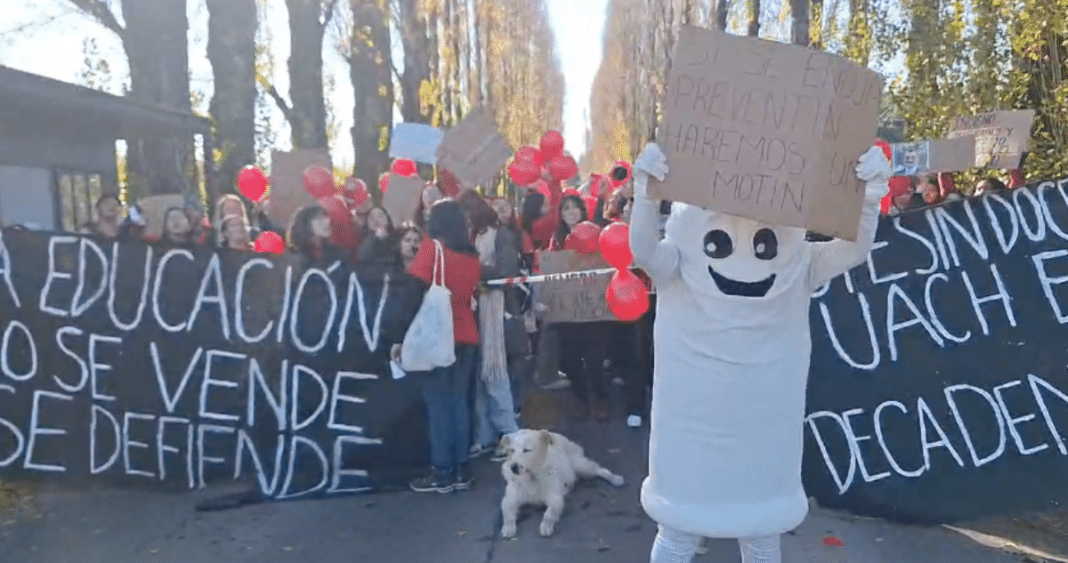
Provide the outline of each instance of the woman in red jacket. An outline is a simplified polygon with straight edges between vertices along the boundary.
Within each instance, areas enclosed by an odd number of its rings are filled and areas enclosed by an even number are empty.
[[[413,480],[410,485],[412,491],[446,493],[469,488],[472,478],[468,465],[471,427],[469,393],[478,363],[479,336],[472,309],[472,298],[481,276],[481,267],[477,252],[471,240],[468,221],[459,204],[450,198],[435,202],[428,215],[427,234],[430,239],[422,242],[409,270],[409,274],[421,282],[413,299],[414,310],[418,308],[433,279],[437,242],[441,244],[444,255],[444,284],[451,294],[456,361],[451,366],[435,369],[419,377],[423,383],[423,394],[428,416],[432,470],[429,475]],[[401,344],[394,344],[390,352],[394,358],[399,357]],[[403,336],[393,337],[394,342],[403,341]]]

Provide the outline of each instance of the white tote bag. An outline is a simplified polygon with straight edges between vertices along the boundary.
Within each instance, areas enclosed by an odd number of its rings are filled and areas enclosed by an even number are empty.
[[[435,249],[435,263],[430,286],[417,313],[407,331],[401,349],[401,365],[406,372],[428,371],[434,368],[451,366],[456,360],[455,352],[453,318],[450,298],[451,294],[445,285],[445,265],[444,252],[440,242],[434,239]]]

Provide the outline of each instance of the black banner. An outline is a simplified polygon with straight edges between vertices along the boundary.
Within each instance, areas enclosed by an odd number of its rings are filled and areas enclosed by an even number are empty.
[[[1065,440],[1068,424],[1068,179],[967,200],[883,220],[867,262],[818,292],[811,311],[813,346],[806,421],[805,480],[807,491],[824,506],[844,508],[854,513],[917,523],[944,523],[1053,507],[1068,501],[1068,461]]]
[[[370,280],[339,265],[322,270],[293,256],[273,257],[223,251],[154,248],[140,243],[111,244],[80,236],[4,230],[0,239],[0,476],[184,490],[237,479],[247,480],[264,498],[283,499],[361,492],[398,486],[427,462],[425,417],[415,375],[396,381],[389,376],[384,332],[411,317],[400,288],[406,279]],[[1052,507],[1068,500],[1065,433],[1068,423],[1068,184],[1064,179],[882,220],[869,261],[817,293],[812,305],[813,347],[805,437],[805,484],[822,505],[913,523],[943,523]]]
[[[100,482],[178,491],[242,477],[257,485],[264,497],[277,499],[360,492],[402,484],[412,469],[427,464],[425,419],[416,381],[390,378],[384,331],[407,314],[396,280],[366,280],[339,265],[325,269],[311,267],[296,256],[274,257],[208,249],[162,248],[135,242],[114,244],[79,236],[4,230],[0,242],[0,475],[17,478]]]

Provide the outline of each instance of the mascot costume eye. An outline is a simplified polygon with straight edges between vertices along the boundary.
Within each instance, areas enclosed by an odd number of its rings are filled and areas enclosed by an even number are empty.
[[[886,193],[891,168],[883,151],[874,146],[858,161],[857,176],[867,185],[857,241],[806,242],[803,229],[771,225],[676,202],[667,223],[664,240],[658,240],[658,202],[649,200],[646,187],[650,174],[662,181],[668,172],[665,158],[657,144],[649,144],[634,164],[635,195],[630,234],[635,264],[649,274],[658,292],[654,332],[655,370],[649,453],[649,475],[642,486],[641,501],[647,513],[661,526],[650,558],[653,563],[689,563],[702,537],[739,538],[744,563],[779,563],[781,534],[798,526],[807,514],[808,504],[801,480],[805,396],[811,347],[809,321],[810,296],[817,288],[864,261],[871,247],[878,219],[880,198]]]

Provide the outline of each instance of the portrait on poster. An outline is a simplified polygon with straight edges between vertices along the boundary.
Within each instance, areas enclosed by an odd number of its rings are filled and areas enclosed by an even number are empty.
[[[910,143],[900,143],[892,145],[893,172],[895,176],[914,176],[929,171],[930,144],[928,140]]]

